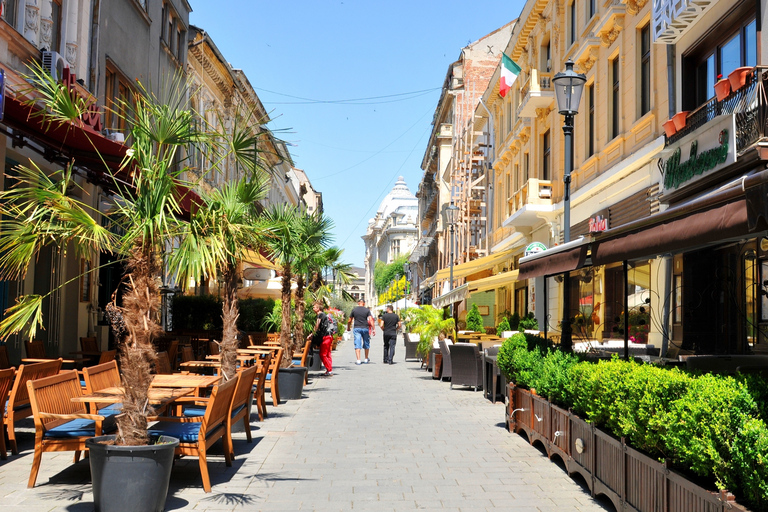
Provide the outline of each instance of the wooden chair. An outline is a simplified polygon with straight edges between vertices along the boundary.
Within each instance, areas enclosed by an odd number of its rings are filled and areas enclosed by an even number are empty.
[[[306,341],[302,352],[297,353],[293,353],[292,366],[297,367],[307,367],[307,361],[309,353],[311,349],[311,342]],[[305,384],[309,383],[308,382],[308,372],[305,373]]]
[[[176,371],[178,367],[178,360],[177,362],[179,342],[176,338],[169,343],[167,352],[170,365],[171,371]]]
[[[108,362],[94,366],[84,368],[82,371],[85,383],[85,393],[90,394],[105,388],[118,387],[122,384],[116,361],[113,360]],[[95,414],[101,411],[106,411],[106,413],[117,413],[122,408],[120,404],[110,404],[99,409],[97,404],[91,404],[90,412]]]
[[[111,361],[115,361],[116,355],[117,350],[109,350],[107,351],[103,351],[100,355],[98,364],[100,365]]]
[[[255,383],[253,387],[254,398],[256,399],[258,416],[260,421],[263,421],[267,416],[265,400],[265,389],[266,377],[269,371],[272,357],[272,354],[266,354],[263,358],[257,359],[257,373],[255,379]]]
[[[205,414],[202,418],[176,417],[164,417],[149,430],[150,437],[156,439],[163,435],[171,436],[179,439],[180,443],[176,450],[176,455],[190,455],[198,457],[201,475],[205,492],[210,492],[211,488],[207,465],[206,451],[219,439],[223,439],[226,465],[231,467],[231,455],[232,449],[228,445],[227,424],[230,408],[237,384],[238,379],[232,379],[225,383],[215,386],[207,403]]]
[[[10,361],[8,353],[7,345],[0,345],[0,369],[7,369],[11,368]]]
[[[232,426],[242,419],[248,442],[252,443],[252,436],[250,426],[251,404],[251,394],[254,380],[259,369],[256,365],[238,371],[237,378],[237,387],[231,403],[229,416],[227,422],[227,433],[228,439],[227,443],[232,450],[231,455],[234,459],[234,449],[231,434]],[[176,401],[176,403],[181,403],[194,400],[195,405],[182,408],[184,416],[193,417],[198,417],[204,415],[209,398],[194,398],[186,399],[186,397]]]
[[[14,382],[15,373],[15,368],[9,368],[7,369],[0,369],[0,404],[5,405]],[[4,428],[2,428],[3,424],[0,422],[0,459],[4,460],[7,459],[7,454],[5,440]]]
[[[155,374],[173,374],[172,370],[168,356],[167,352],[161,352],[157,354],[157,361],[155,365]]]
[[[279,397],[278,380],[279,371],[278,371],[282,357],[283,349],[279,347],[274,354],[270,362],[269,370],[265,378],[265,393],[268,389],[271,393],[273,401],[273,406],[278,407],[280,399]]]
[[[47,358],[44,342],[42,341],[36,341],[28,340],[24,342],[25,345],[26,357],[29,358],[43,359]]]
[[[183,348],[182,346],[181,357],[181,361],[182,363],[192,361],[196,360],[195,359],[195,357],[194,352],[192,347],[184,346]]]
[[[35,448],[33,461],[27,488],[34,487],[44,452],[75,451],[74,463],[79,461],[81,451],[86,449],[85,440],[113,431],[115,427],[113,420],[108,422],[109,426],[104,429],[104,416],[88,414],[85,403],[71,401],[81,395],[81,388],[76,370],[71,370],[55,375],[29,381],[26,386],[28,390],[35,426]]]
[[[97,337],[80,337],[81,349],[83,353],[99,353],[101,352],[99,347]]]
[[[269,345],[279,345],[280,343],[280,334],[278,333],[269,333],[267,334],[267,338],[264,343],[264,344]]]
[[[262,345],[266,343],[268,336],[267,332],[258,332],[252,333],[247,335],[248,340],[250,345]]]
[[[216,355],[220,354],[220,347],[218,342],[214,341],[210,341],[209,344],[209,354],[212,355]]]
[[[25,365],[21,365],[16,373],[15,381],[10,393],[3,419],[7,432],[11,450],[14,455],[18,454],[18,450],[14,427],[16,421],[32,416],[32,411],[26,382],[58,374],[61,368],[62,362],[62,358],[51,361]]]

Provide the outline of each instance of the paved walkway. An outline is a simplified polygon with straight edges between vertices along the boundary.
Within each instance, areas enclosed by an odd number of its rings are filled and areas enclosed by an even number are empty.
[[[370,364],[356,366],[351,342],[342,343],[333,354],[335,377],[312,377],[302,399],[284,402],[276,408],[268,405],[269,419],[252,422],[254,444],[247,444],[243,433],[235,434],[235,461],[232,468],[225,468],[219,445],[213,448],[209,463],[213,488],[210,494],[203,493],[196,457],[176,461],[166,510],[346,511],[351,510],[388,511],[434,510],[449,511],[513,510],[518,511],[606,511],[561,469],[523,439],[505,430],[503,403],[492,404],[468,388],[449,389],[449,383],[435,380],[415,362],[403,362],[404,349],[400,338],[394,365],[382,365],[382,337],[377,331]],[[0,462],[0,504],[3,512],[63,510],[86,511],[93,510],[88,460],[72,465],[72,453],[45,454],[36,488],[25,489],[32,459],[33,429],[31,420],[22,427],[21,454]]]

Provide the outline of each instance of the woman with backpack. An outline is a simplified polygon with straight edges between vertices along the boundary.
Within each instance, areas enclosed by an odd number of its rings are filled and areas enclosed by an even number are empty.
[[[332,334],[329,329],[329,313],[327,312],[328,306],[320,302],[315,302],[312,307],[317,316],[314,331],[308,335],[307,342],[311,342],[313,346],[319,346],[320,350],[319,354],[322,362],[327,371],[322,376],[333,376],[331,351],[332,343]]]

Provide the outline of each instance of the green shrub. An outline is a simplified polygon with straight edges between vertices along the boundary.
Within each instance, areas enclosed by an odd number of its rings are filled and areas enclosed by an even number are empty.
[[[543,357],[537,370],[534,382],[531,386],[535,388],[540,395],[547,397],[553,402],[559,405],[566,407],[571,403],[573,396],[569,393],[570,389],[568,385],[571,378],[571,368],[579,362],[576,356],[557,350],[550,349],[545,357]]]
[[[519,320],[518,330],[539,330],[539,325],[537,320],[535,317],[533,312],[529,312],[529,313]]]
[[[737,380],[743,383],[750,394],[757,404],[759,417],[765,422],[768,422],[768,381],[763,373],[741,373],[736,376]]]
[[[238,328],[249,332],[266,330],[263,324],[264,319],[268,316],[273,309],[275,301],[272,299],[255,298],[257,299],[242,299],[238,301],[240,313],[238,320]]]
[[[476,332],[484,332],[484,326],[481,314],[480,316],[478,305],[474,302],[466,316],[466,326],[468,330]]]
[[[519,331],[520,315],[516,312],[509,317],[509,320],[510,330],[515,331]]]
[[[507,319],[508,318],[503,318],[497,327],[497,336],[502,336],[502,335],[505,331],[509,331],[511,330],[510,325]]]
[[[756,418],[750,418],[744,424],[741,429],[735,437],[731,451],[732,467],[738,481],[738,487],[743,495],[745,500],[749,502],[759,510],[768,510],[768,430],[764,421]]]
[[[517,382],[512,377],[514,373],[513,358],[513,354],[516,350],[521,349],[527,350],[527,344],[525,336],[521,333],[517,333],[509,338],[505,339],[500,348],[497,357],[497,365],[508,381],[512,381]]]

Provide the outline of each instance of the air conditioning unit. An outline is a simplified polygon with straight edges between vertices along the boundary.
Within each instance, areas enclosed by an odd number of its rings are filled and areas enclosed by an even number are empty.
[[[57,52],[53,51],[42,51],[42,66],[51,76],[54,80],[58,81],[63,78],[63,70],[70,67],[64,58],[64,57]]]

